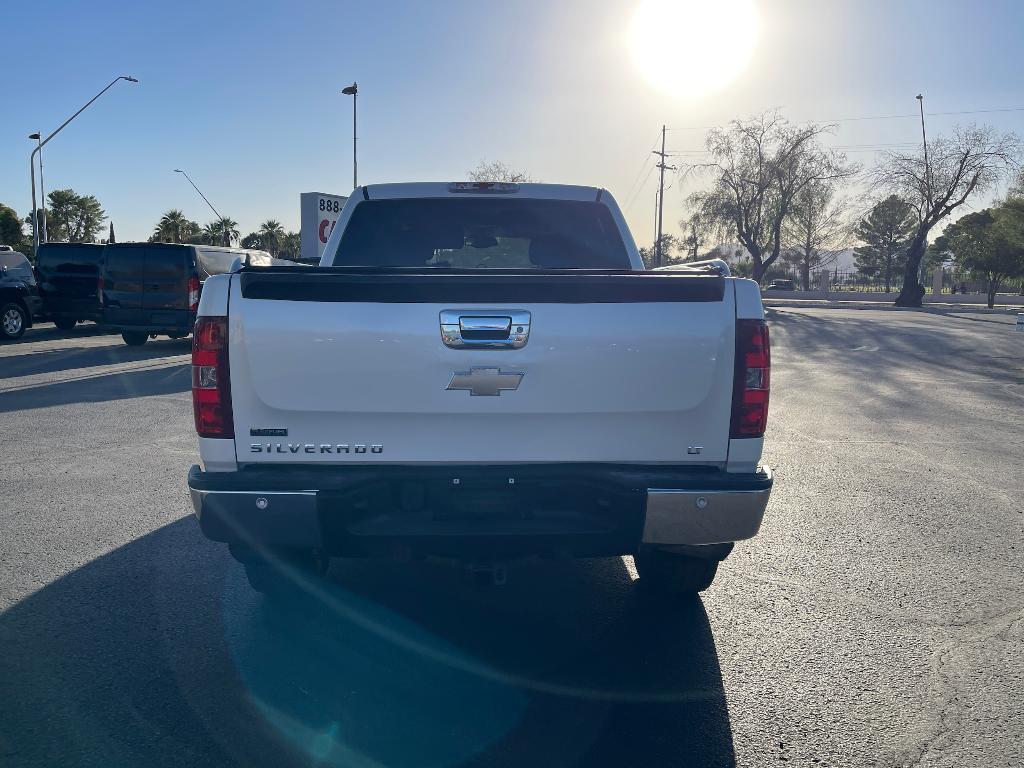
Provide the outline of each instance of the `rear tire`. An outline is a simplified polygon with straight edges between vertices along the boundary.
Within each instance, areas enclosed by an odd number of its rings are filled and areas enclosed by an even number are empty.
[[[63,331],[68,331],[73,329],[76,325],[77,321],[73,318],[62,317],[54,319],[54,325],[59,329]]]
[[[695,595],[707,589],[712,583],[716,574],[719,561],[715,559],[705,559],[644,547],[634,557],[634,562],[639,578],[639,586],[655,594],[677,596]]]
[[[329,561],[313,550],[271,549],[259,553],[252,551],[237,554],[233,549],[232,554],[241,561],[245,569],[247,580],[253,589],[271,599],[277,600],[288,597],[300,595],[305,592],[311,581],[316,580],[326,572]]]
[[[28,325],[29,320],[27,310],[21,305],[14,302],[9,302],[0,307],[0,338],[4,338],[10,340],[14,340],[20,338]]]
[[[121,334],[125,344],[129,346],[141,346],[145,344],[148,339],[148,334],[141,332],[134,332],[126,331]]]

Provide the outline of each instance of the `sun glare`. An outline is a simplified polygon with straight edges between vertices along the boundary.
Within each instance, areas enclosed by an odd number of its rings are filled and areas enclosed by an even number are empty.
[[[635,65],[654,87],[668,94],[682,98],[694,98],[720,89],[735,79],[747,65],[756,43],[757,17],[752,0],[644,0],[634,14],[629,30],[630,44]]]

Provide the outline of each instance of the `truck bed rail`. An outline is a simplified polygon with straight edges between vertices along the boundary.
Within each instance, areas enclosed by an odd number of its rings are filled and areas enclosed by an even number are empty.
[[[271,267],[267,268],[243,268],[240,272],[242,297],[248,299],[322,302],[422,303],[561,303],[565,304],[610,303],[718,302],[723,300],[725,280],[710,270],[706,273],[664,273],[598,270],[436,270],[417,268],[292,268]]]

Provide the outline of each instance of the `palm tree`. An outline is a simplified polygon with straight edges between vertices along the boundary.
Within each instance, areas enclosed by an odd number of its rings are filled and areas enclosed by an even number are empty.
[[[236,221],[228,217],[224,217],[220,219],[212,221],[203,228],[203,236],[210,244],[225,245],[232,245],[239,237],[238,225]]]
[[[282,241],[285,236],[285,231],[282,225],[277,220],[268,220],[261,224],[258,232],[261,242],[265,248],[272,256],[276,256],[280,250],[280,246]]]
[[[262,245],[260,235],[256,232],[251,232],[241,238],[240,244],[241,248],[262,250]]]
[[[297,260],[301,254],[301,240],[300,233],[296,232],[288,232],[282,239],[280,249],[278,255],[293,260]]]
[[[219,245],[222,241],[222,236],[219,225],[219,222],[215,220],[203,226],[201,232],[201,236],[205,244],[214,245]]]
[[[178,243],[182,242],[182,235],[187,236],[190,222],[182,211],[177,209],[170,209],[160,219],[154,231],[154,238],[158,241],[168,241]]]
[[[228,217],[223,217],[221,220],[221,232],[227,241],[227,245],[231,245],[237,241],[240,236],[240,232],[238,228],[238,222]]]

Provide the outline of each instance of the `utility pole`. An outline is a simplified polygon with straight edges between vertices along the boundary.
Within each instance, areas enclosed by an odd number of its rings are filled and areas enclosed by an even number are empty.
[[[654,212],[654,222],[655,242],[655,246],[652,258],[651,269],[659,265],[656,263],[657,255],[658,223],[658,217],[660,206],[660,199],[658,190],[655,191]]]
[[[666,165],[665,161],[667,154],[665,150],[666,136],[666,125],[662,126],[661,151],[652,152],[660,157],[660,161],[656,166],[660,170],[657,218],[657,228],[654,252],[654,266],[659,267],[663,265],[664,255],[662,251],[663,221],[664,193],[664,176],[665,170],[675,170],[675,167]]]

